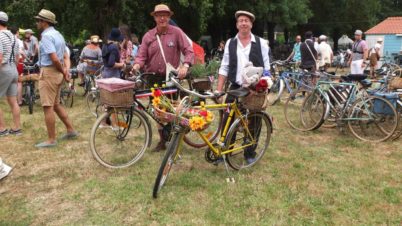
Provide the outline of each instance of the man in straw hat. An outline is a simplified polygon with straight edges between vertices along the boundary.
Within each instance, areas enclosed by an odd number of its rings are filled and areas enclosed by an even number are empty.
[[[154,11],[150,13],[153,16],[156,23],[156,27],[148,31],[144,36],[142,40],[141,47],[135,61],[133,69],[137,71],[142,69],[146,72],[153,72],[157,74],[153,77],[149,79],[148,84],[158,84],[160,85],[165,82],[167,65],[165,64],[170,63],[174,68],[178,68],[178,74],[180,78],[184,78],[188,71],[189,66],[194,62],[194,53],[191,45],[183,31],[177,27],[169,25],[170,18],[174,14],[167,5],[161,4],[155,6]],[[159,128],[159,133],[161,140],[153,151],[159,151],[165,149],[165,144],[167,142],[163,139],[162,130],[163,129]],[[180,65],[180,60],[181,52],[184,56],[183,65]],[[157,37],[160,37],[161,47],[159,44]]]
[[[251,61],[254,67],[263,67],[265,71],[269,71],[270,65],[268,53],[269,51],[267,43],[265,40],[251,33],[251,31],[255,18],[254,14],[247,11],[239,11],[235,12],[236,24],[238,31],[237,35],[226,42],[224,53],[219,73],[218,83],[216,92],[221,93],[227,79],[230,83],[229,89],[232,90],[238,89],[243,85],[242,72],[246,65]],[[250,147],[245,149],[244,156],[248,164],[255,162],[255,147]],[[233,95],[226,98],[226,103],[232,103],[234,99]],[[252,127],[249,132],[254,133]],[[250,124],[255,125],[251,119]],[[225,116],[225,122],[227,118],[227,113]],[[258,124],[262,122],[254,122]]]
[[[32,62],[36,62],[38,58],[39,44],[38,39],[33,35],[34,33],[32,29],[27,29],[25,30],[24,31],[24,46],[28,60],[29,60]]]
[[[355,42],[353,43],[352,52],[349,62],[348,62],[351,68],[351,74],[364,74],[364,69],[367,65],[365,61],[363,60],[367,59],[368,55],[368,47],[366,42],[362,38],[363,32],[360,30],[356,30],[355,33]]]
[[[60,93],[63,80],[70,81],[67,69],[64,65],[65,50],[66,48],[65,41],[62,35],[53,27],[57,23],[55,14],[43,8],[35,18],[38,30],[42,31],[41,36],[40,48],[39,65],[41,68],[39,84],[40,99],[43,107],[48,135],[48,140],[36,145],[37,148],[46,148],[53,147],[57,145],[56,139],[55,114],[56,113],[67,129],[67,133],[61,137],[62,140],[75,138],[78,134],[74,129],[72,124],[64,108],[60,104]]]
[[[87,62],[88,60],[98,62],[102,61],[102,52],[99,46],[100,39],[98,35],[92,35],[90,38],[90,43],[84,47],[84,48],[81,53],[80,58],[80,62],[77,67],[81,81],[80,85],[81,87],[84,83],[84,79],[83,78],[86,73],[86,70],[88,66]]]

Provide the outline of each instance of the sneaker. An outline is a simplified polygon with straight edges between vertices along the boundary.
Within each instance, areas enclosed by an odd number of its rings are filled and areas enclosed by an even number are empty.
[[[2,162],[2,160],[0,157],[0,180],[6,177],[7,176],[8,176],[12,169],[11,167]]]
[[[5,129],[6,130],[0,131],[0,137],[5,136],[7,136],[9,134],[9,130]]]
[[[15,129],[17,130],[10,129],[9,132],[9,134],[18,136],[21,135],[22,135],[22,129]]]
[[[42,142],[43,143],[36,144],[35,147],[40,149],[43,148],[52,148],[57,146],[57,142],[52,143]]]
[[[70,132],[63,135],[60,139],[61,140],[68,140],[76,138],[80,135],[79,134],[77,131],[72,131],[74,132]]]

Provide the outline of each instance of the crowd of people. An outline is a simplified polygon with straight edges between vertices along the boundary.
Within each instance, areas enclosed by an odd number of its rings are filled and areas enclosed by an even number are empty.
[[[58,139],[67,140],[75,138],[80,135],[74,127],[72,122],[64,108],[60,103],[60,92],[63,81],[70,81],[69,70],[71,64],[68,50],[63,35],[54,27],[57,23],[55,14],[48,10],[42,9],[35,18],[37,29],[41,32],[40,43],[30,28],[24,31],[24,40],[19,40],[19,29],[7,29],[8,17],[6,13],[0,11],[0,89],[0,97],[6,97],[13,116],[13,126],[7,130],[2,110],[0,110],[0,136],[15,135],[21,135],[20,110],[21,96],[17,100],[18,92],[18,77],[21,72],[16,69],[21,61],[38,62],[40,69],[39,91],[48,135],[46,140],[35,145],[36,148],[49,148],[57,146],[56,127],[56,114],[64,125],[67,132]],[[171,18],[174,14],[166,4],[155,5],[154,11],[150,14],[154,19],[156,26],[148,31],[143,37],[140,45],[137,36],[131,36],[129,28],[125,25],[111,29],[106,41],[102,41],[98,35],[92,35],[80,56],[80,61],[77,67],[81,77],[81,83],[88,66],[88,61],[99,61],[105,66],[101,76],[105,78],[120,78],[120,72],[126,69],[128,65],[132,65],[132,71],[152,72],[156,74],[148,80],[148,84],[161,84],[165,82],[166,74],[173,68],[177,70],[179,78],[184,78],[196,60],[192,41],[188,37],[179,27],[172,25]],[[234,37],[220,43],[214,54],[221,60],[217,87],[215,92],[222,92],[226,81],[230,82],[229,90],[242,87],[242,70],[250,61],[255,67],[264,67],[264,75],[269,75],[270,65],[272,58],[271,51],[267,41],[251,32],[256,16],[250,12],[244,11],[237,11],[235,16],[238,33]],[[304,69],[315,71],[321,68],[326,71],[333,60],[334,55],[325,35],[315,39],[312,32],[305,32],[304,40],[298,35],[291,54],[287,59],[295,61]],[[375,67],[379,55],[380,43],[369,51],[366,43],[362,38],[362,32],[357,30],[350,60],[351,72],[355,74],[362,74],[366,61],[370,57],[370,66]],[[159,130],[160,140],[154,150],[159,152],[167,147],[160,127]],[[0,179],[5,177],[12,169],[0,160]],[[249,163],[253,161],[254,155],[252,147],[245,151],[245,158]],[[227,97],[226,102],[230,102],[234,100]],[[371,61],[371,54],[375,55]]]

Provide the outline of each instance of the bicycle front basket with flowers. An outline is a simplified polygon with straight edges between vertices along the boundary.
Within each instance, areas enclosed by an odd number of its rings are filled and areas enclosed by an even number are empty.
[[[201,109],[193,108],[189,105],[189,97],[185,97],[178,106],[174,106],[169,98],[164,95],[161,90],[156,87],[151,89],[153,98],[152,102],[152,106],[154,110],[154,116],[164,123],[175,123],[181,126],[188,128],[193,131],[201,131],[207,129],[208,127],[214,119],[213,113],[205,109],[205,105],[202,101],[201,105]]]

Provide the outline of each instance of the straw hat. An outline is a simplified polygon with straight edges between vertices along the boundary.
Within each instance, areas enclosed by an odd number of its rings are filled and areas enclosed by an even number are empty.
[[[155,14],[155,13],[162,12],[166,12],[170,13],[170,16],[174,15],[174,12],[170,10],[170,9],[167,5],[163,4],[159,4],[155,6],[154,11],[149,14],[152,16],[156,15]]]
[[[90,38],[90,42],[92,43],[96,43],[96,44],[100,42],[100,39],[98,35],[92,35]]]
[[[42,9],[37,16],[33,17],[36,19],[46,21],[50,23],[55,24],[57,23],[55,14],[48,10],[44,9]]]
[[[34,33],[32,29],[26,29],[25,32],[26,33],[34,34],[35,32]]]

